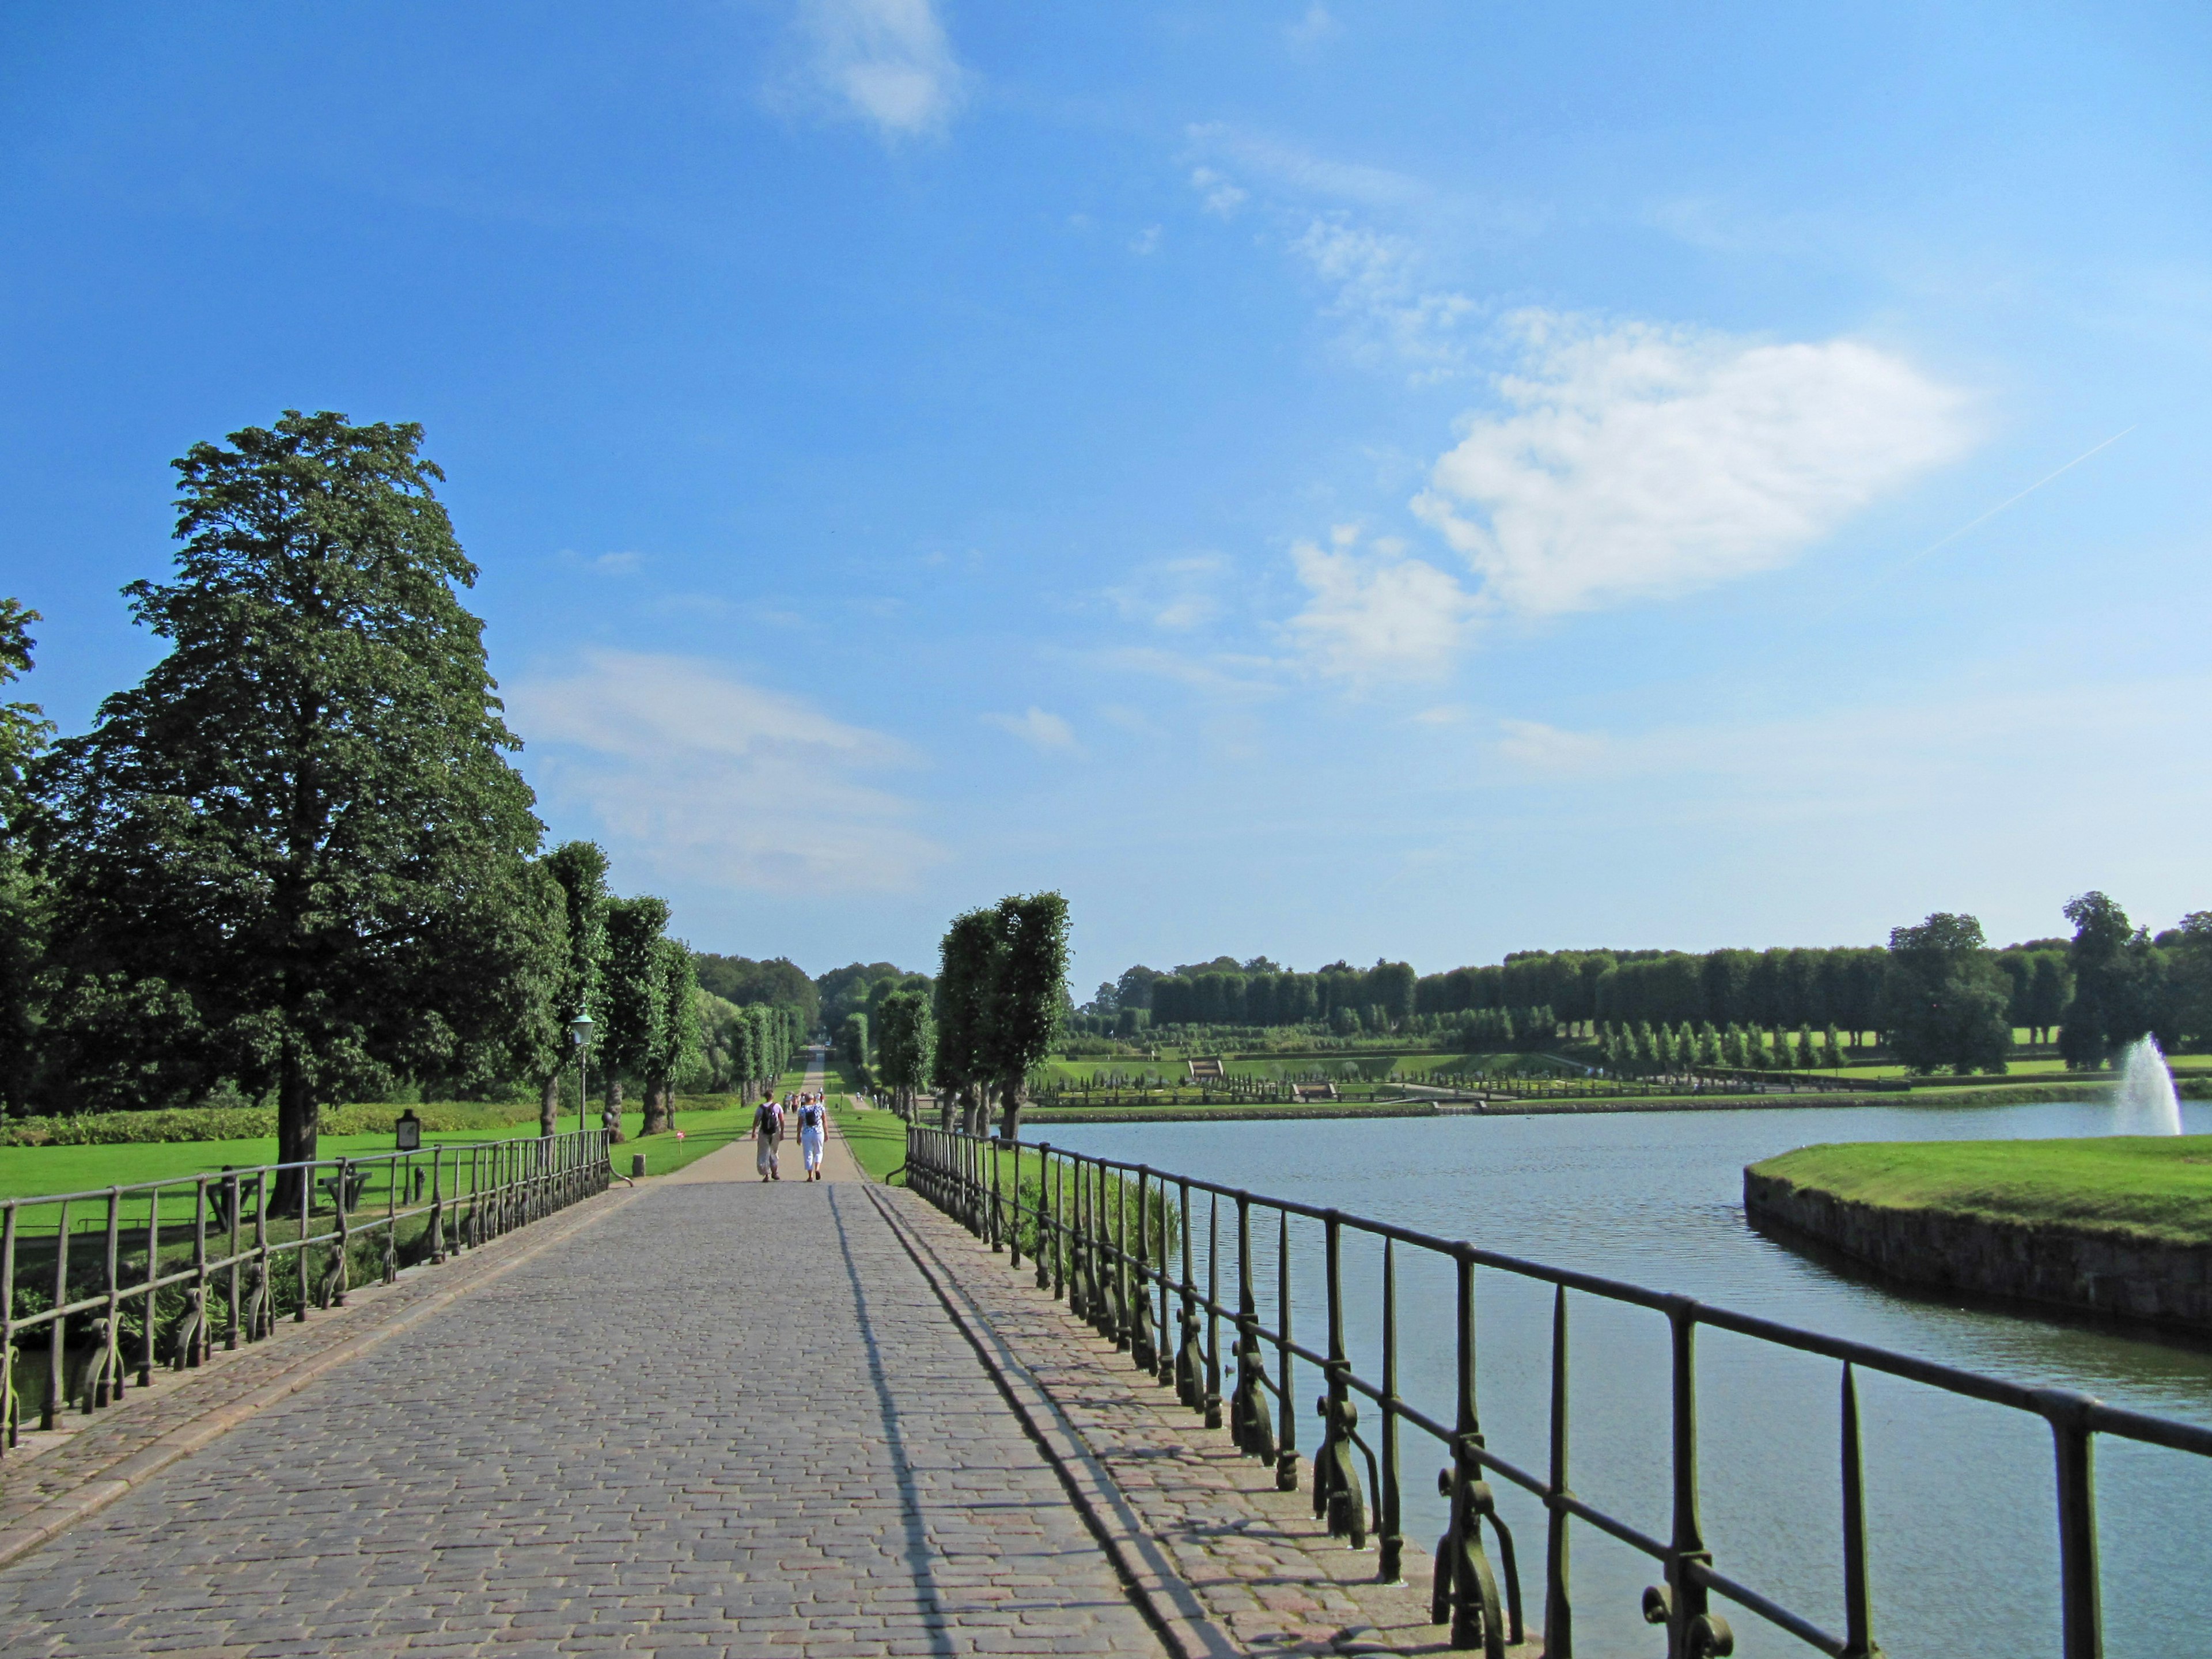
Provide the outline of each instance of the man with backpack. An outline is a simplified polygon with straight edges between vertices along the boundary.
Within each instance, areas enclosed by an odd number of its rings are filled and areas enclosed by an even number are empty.
[[[784,1121],[781,1110],[771,1092],[765,1096],[757,1111],[753,1131],[757,1144],[757,1167],[762,1181],[780,1180],[778,1154]]]

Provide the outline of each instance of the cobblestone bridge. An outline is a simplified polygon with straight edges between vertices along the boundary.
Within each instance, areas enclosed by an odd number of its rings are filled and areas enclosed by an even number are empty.
[[[826,1184],[757,1183],[744,1143],[711,1155],[680,1175],[611,1193],[173,1380],[0,1465],[0,1643],[9,1659],[64,1656],[784,1654],[821,1659],[970,1654],[1245,1655],[1429,1650],[1444,1633],[1425,1621],[1426,1585],[1372,1586],[1375,1556],[1333,1544],[1290,1496],[995,1255],[909,1194],[867,1183],[834,1140]]]

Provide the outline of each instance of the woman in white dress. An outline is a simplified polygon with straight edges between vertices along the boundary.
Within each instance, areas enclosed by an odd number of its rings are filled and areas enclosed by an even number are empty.
[[[807,1181],[819,1181],[826,1129],[826,1110],[818,1096],[808,1095],[798,1110],[798,1125]]]

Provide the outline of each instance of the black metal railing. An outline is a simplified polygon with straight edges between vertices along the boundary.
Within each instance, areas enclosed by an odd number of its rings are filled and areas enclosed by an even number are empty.
[[[2100,1434],[2212,1458],[2212,1430],[2128,1411],[2070,1390],[2033,1388],[1599,1276],[1545,1265],[1345,1212],[1040,1144],[994,1141],[910,1124],[905,1175],[912,1188],[1020,1263],[1026,1245],[1036,1279],[1215,1427],[1224,1426],[1222,1325],[1233,1330],[1226,1425],[1239,1451],[1273,1463],[1279,1490],[1298,1484],[1292,1360],[1318,1368],[1325,1382],[1312,1492],[1315,1514],[1358,1547],[1375,1524],[1380,1580],[1396,1582],[1403,1553],[1400,1431],[1409,1427],[1438,1442],[1449,1461],[1438,1480],[1449,1516],[1437,1553],[1431,1613],[1457,1648],[1482,1648],[1494,1659],[1524,1636],[1517,1560],[1486,1474],[1530,1492],[1547,1511],[1542,1627],[1547,1659],[1571,1659],[1571,1524],[1578,1520],[1658,1563],[1662,1582],[1644,1592],[1643,1617],[1667,1629],[1669,1659],[1708,1659],[1733,1651],[1734,1634],[1712,1602],[1722,1597],[1820,1652],[1845,1659],[1877,1656],[1866,1546],[1857,1371],[1881,1373],[2041,1417],[2054,1438],[2062,1655],[2092,1659],[2103,1652],[2094,1474],[2094,1440]],[[1696,1335],[1705,1327],[1839,1362],[1843,1633],[1832,1632],[1717,1567],[1700,1521]],[[1671,1528],[1659,1538],[1576,1496],[1568,1476],[1569,1291],[1662,1315],[1669,1329]],[[1476,1401],[1474,1275],[1480,1267],[1552,1286],[1548,1449],[1541,1474],[1490,1449]],[[1425,1252],[1451,1264],[1455,1284],[1455,1387],[1450,1422],[1424,1413],[1399,1395],[1398,1250]],[[1350,1231],[1381,1243],[1381,1376],[1358,1375],[1346,1352],[1343,1238]],[[1321,1224],[1326,1303],[1324,1346],[1300,1344],[1291,1328],[1291,1218]],[[1263,1323],[1255,1291],[1254,1212],[1274,1215],[1275,1327]],[[1218,1225],[1226,1206],[1233,1224],[1233,1300],[1222,1296]],[[1203,1286],[1196,1282],[1194,1194],[1206,1202]],[[1357,1398],[1372,1402],[1381,1419],[1373,1443],[1360,1433]]]
[[[230,1350],[270,1335],[287,1303],[292,1319],[345,1303],[357,1266],[388,1283],[408,1259],[440,1261],[607,1188],[611,1176],[606,1132],[590,1129],[548,1137],[431,1146],[418,1151],[197,1173],[165,1180],[0,1200],[0,1455],[17,1445],[27,1405],[16,1374],[24,1361],[41,1374],[30,1386],[40,1428],[51,1429],[70,1404],[90,1414],[122,1398],[129,1386],[148,1387],[158,1364],[179,1370],[199,1366],[219,1339]]]

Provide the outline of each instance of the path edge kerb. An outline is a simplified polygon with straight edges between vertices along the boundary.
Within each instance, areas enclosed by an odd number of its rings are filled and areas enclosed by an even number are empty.
[[[1228,1659],[1246,1651],[1208,1613],[1159,1542],[1134,1513],[1110,1472],[1100,1462],[1048,1389],[1010,1349],[925,1235],[900,1211],[902,1200],[886,1195],[908,1191],[870,1181],[868,1194],[1027,1434],[1054,1469],[1076,1510],[1122,1582],[1129,1598],[1175,1659]]]
[[[65,1493],[59,1494],[0,1533],[0,1570],[37,1551],[72,1526],[96,1514],[176,1462],[214,1443],[245,1419],[291,1396],[327,1372],[356,1358],[619,1210],[648,1189],[634,1186],[575,1218],[573,1206],[568,1224],[553,1224],[514,1253],[394,1316],[391,1320],[302,1360],[265,1384],[175,1427]]]

